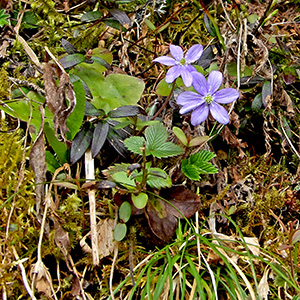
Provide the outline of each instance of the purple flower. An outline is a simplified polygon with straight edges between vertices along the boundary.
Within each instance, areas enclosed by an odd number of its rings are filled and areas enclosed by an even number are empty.
[[[195,126],[200,124],[207,119],[209,112],[210,112],[214,119],[223,124],[229,124],[229,117],[226,109],[218,104],[227,104],[233,102],[239,97],[239,93],[236,89],[230,88],[226,88],[218,91],[222,83],[223,77],[222,73],[219,71],[212,71],[209,75],[207,81],[202,73],[196,72],[192,72],[193,80],[193,87],[198,93],[190,91],[182,92],[177,98],[177,103],[181,105],[180,113],[183,114],[192,111],[191,118],[191,124]]]
[[[181,76],[186,87],[191,87],[193,79],[191,72],[196,71],[195,67],[190,64],[198,60],[202,54],[203,50],[203,45],[197,44],[191,47],[187,52],[185,56],[181,47],[180,46],[172,45],[169,46],[170,51],[173,58],[168,56],[162,56],[152,60],[168,66],[172,66],[166,74],[165,79],[166,83],[172,83],[177,77]]]

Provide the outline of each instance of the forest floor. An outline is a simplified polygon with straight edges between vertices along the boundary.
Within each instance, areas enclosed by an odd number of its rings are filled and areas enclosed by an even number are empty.
[[[0,110],[1,114],[0,151],[0,288],[3,299],[250,299],[300,299],[300,72],[300,15],[299,0],[279,1],[240,0],[224,1],[134,0],[82,1],[0,0]],[[207,117],[190,103],[201,98],[210,112]]]

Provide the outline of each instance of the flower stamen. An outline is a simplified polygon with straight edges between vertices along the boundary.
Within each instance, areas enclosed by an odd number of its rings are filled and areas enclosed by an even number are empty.
[[[214,97],[212,95],[208,94],[204,97],[204,98],[207,103],[210,104],[212,101],[213,103]]]

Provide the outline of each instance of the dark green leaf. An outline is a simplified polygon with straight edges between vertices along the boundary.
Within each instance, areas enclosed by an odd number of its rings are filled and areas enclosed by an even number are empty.
[[[92,56],[91,59],[93,61],[100,64],[105,67],[105,68],[109,70],[110,68],[111,70],[111,66],[107,61],[100,57],[96,56]]]
[[[81,18],[81,22],[93,22],[101,18],[102,16],[102,12],[98,11],[89,11],[91,12],[84,13]]]
[[[211,21],[207,15],[208,14],[204,13],[204,24],[208,32],[209,32],[211,36],[215,37],[216,36],[216,32],[214,27]]]
[[[62,43],[62,46],[67,53],[69,54],[73,54],[77,52],[76,48],[68,41],[66,39],[62,38],[61,45]]]
[[[146,146],[149,151],[153,150],[164,143],[165,143],[168,137],[168,135],[167,131],[163,125],[162,123],[159,123],[155,124],[146,128],[145,133],[145,137],[147,141]]]
[[[196,166],[198,162],[206,162],[210,160],[214,157],[216,156],[216,154],[212,152],[206,150],[202,150],[196,153],[191,155],[189,159],[189,162],[192,164],[196,164]]]
[[[114,238],[116,241],[120,241],[125,237],[127,232],[127,228],[126,224],[124,224],[118,223],[115,228],[114,231]]]
[[[85,59],[86,59],[84,55],[79,53],[74,53],[76,54],[69,54],[60,59],[59,61],[65,69],[67,69],[77,65],[85,61]]]
[[[82,130],[77,133],[73,141],[71,146],[70,157],[71,164],[75,163],[82,157],[89,147],[92,141],[93,133],[94,132],[90,129],[89,124],[86,124],[82,129]]]
[[[109,112],[109,117],[114,118],[130,117],[135,116],[139,114],[141,109],[137,106],[132,105],[128,105],[126,106],[122,106],[115,109]]]
[[[104,116],[105,114],[105,112],[103,110],[99,109],[97,109],[94,105],[87,101],[85,103],[85,115],[88,116],[96,116],[94,117],[100,116]]]
[[[120,24],[126,27],[127,27],[131,26],[131,22],[129,18],[125,12],[121,10],[117,9],[111,9],[109,11],[115,19],[119,21]]]
[[[260,93],[256,95],[251,104],[251,108],[254,112],[258,112],[261,109],[262,105],[262,93]]]
[[[109,130],[107,137],[108,141],[113,148],[122,156],[125,157],[128,153],[128,152],[124,144],[123,140],[117,132],[113,130]]]
[[[130,219],[131,213],[131,204],[130,206],[129,202],[123,202],[120,207],[119,212],[119,218],[125,223]]]
[[[99,122],[96,126],[94,130],[92,144],[91,149],[93,158],[97,156],[102,148],[107,137],[109,129],[109,127],[108,123],[104,122],[106,123]]]

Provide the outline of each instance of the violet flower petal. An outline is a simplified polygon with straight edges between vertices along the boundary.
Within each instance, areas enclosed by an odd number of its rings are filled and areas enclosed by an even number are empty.
[[[165,77],[165,81],[168,83],[171,83],[177,78],[181,75],[181,70],[182,66],[178,65],[176,65],[174,66],[168,70]]]
[[[202,96],[195,92],[191,91],[186,91],[179,94],[176,100],[177,103],[181,105],[185,105],[194,100],[198,102],[199,104],[200,105],[205,102],[204,98]]]
[[[226,88],[221,90],[220,90],[215,93],[214,96],[214,101],[221,104],[226,104],[230,103],[234,101],[239,97],[239,93],[236,89],[232,88]]]
[[[174,66],[176,64],[176,60],[174,58],[167,56],[160,56],[162,57],[158,57],[153,60],[153,62],[157,62],[162,64],[165,65],[170,66]]]
[[[222,106],[214,102],[213,101],[210,105],[210,112],[214,119],[220,123],[225,125],[229,123],[230,120],[228,114],[227,110]]]
[[[180,61],[184,56],[184,54],[182,48],[179,46],[174,45],[170,45],[169,47],[171,54],[175,59],[176,61],[180,62]]]
[[[186,70],[191,73],[192,72],[197,72],[196,68],[193,66],[188,64],[186,65],[185,66]]]
[[[208,94],[208,91],[207,82],[204,75],[198,72],[192,72],[193,79],[193,83],[192,84],[194,88],[200,95],[204,96]]]
[[[221,85],[223,80],[223,76],[221,72],[219,71],[213,70],[215,71],[211,71],[208,77],[207,82],[209,90],[210,95],[212,95],[219,89]]]
[[[188,87],[190,87],[191,86],[193,81],[193,77],[190,72],[189,72],[185,66],[182,66],[181,71],[181,76],[185,86]]]
[[[203,52],[203,46],[201,44],[198,44],[194,45],[190,48],[188,50],[185,55],[186,63],[192,63],[198,60],[201,56]]]
[[[207,104],[208,103],[203,103],[203,104],[194,110],[191,115],[191,124],[194,126],[196,126],[200,124],[206,120],[208,116],[209,112],[209,108]]]

